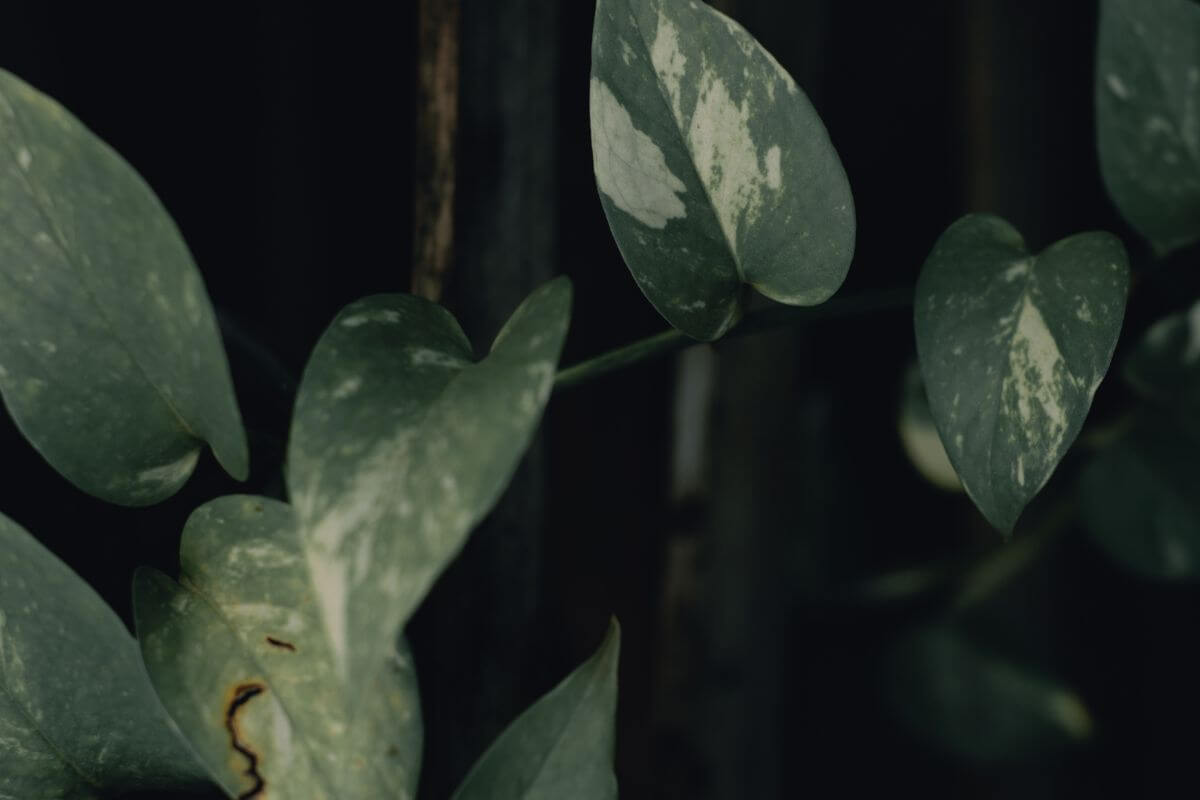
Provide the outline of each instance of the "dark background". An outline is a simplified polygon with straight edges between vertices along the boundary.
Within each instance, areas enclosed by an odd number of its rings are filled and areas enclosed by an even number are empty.
[[[1142,582],[1114,566],[1068,524],[1069,529],[962,622],[1078,692],[1095,724],[1088,742],[987,765],[963,759],[916,735],[889,709],[886,653],[907,630],[945,615],[947,592],[936,589],[890,602],[861,602],[851,588],[877,574],[996,549],[1002,544],[965,497],[929,488],[907,463],[895,430],[901,375],[915,356],[909,308],[733,340],[681,360],[660,360],[554,395],[541,433],[508,493],[411,623],[428,729],[422,796],[445,797],[500,728],[595,648],[611,613],[623,623],[618,768],[624,798],[854,797],[884,790],[952,798],[1164,796],[1193,777],[1197,590]],[[58,99],[142,172],[181,226],[219,312],[251,445],[253,472],[247,486],[229,481],[208,456],[180,495],[150,510],[117,509],[79,494],[40,460],[7,420],[0,422],[0,508],[48,544],[129,619],[129,576],[141,562],[174,571],[179,532],[191,508],[224,492],[276,493],[292,395],[309,350],[340,306],[367,293],[408,290],[413,248],[416,7],[343,4],[58,4],[11,0],[0,33],[0,65]],[[736,0],[719,4],[755,34],[803,86],[825,121],[853,187],[860,232],[843,297],[912,285],[934,239],[966,211],[997,212],[1022,231],[1033,251],[1079,230],[1106,229],[1121,235],[1138,265],[1146,251],[1107,200],[1096,163],[1091,98],[1097,3],[976,0],[862,4],[820,0]],[[587,104],[592,4],[539,0],[463,0],[456,262],[445,299],[481,351],[525,293],[556,273],[572,276],[576,298],[566,364],[665,328],[627,273],[608,232],[592,179]],[[1177,284],[1142,284],[1131,302],[1122,349],[1155,318],[1199,294],[1194,276]],[[698,478],[673,465],[673,450],[689,435],[702,441]],[[1092,415],[1104,421],[1128,402],[1118,381],[1106,382]],[[705,411],[699,425],[683,426],[675,409],[683,396]],[[1070,493],[1075,465],[1069,458],[1045,492]]]

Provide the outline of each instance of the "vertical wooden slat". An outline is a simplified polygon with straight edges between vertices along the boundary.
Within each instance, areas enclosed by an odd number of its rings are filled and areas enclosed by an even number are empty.
[[[418,17],[418,35],[419,39],[414,224],[414,244],[411,292],[437,302],[453,263],[454,211],[456,173],[455,156],[458,120],[460,0],[419,0]]]

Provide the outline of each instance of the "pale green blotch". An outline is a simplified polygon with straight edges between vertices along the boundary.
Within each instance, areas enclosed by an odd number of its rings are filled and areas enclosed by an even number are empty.
[[[603,82],[593,77],[590,86],[590,107],[593,121],[592,140],[595,173],[598,187],[620,209],[651,228],[663,229],[669,219],[686,217],[686,208],[677,195],[686,191],[686,187],[666,166],[663,154],[650,137],[635,128],[629,114]]]
[[[1003,220],[987,215],[970,215],[953,224],[937,242],[918,279],[914,310],[918,354],[932,414],[949,457],[968,494],[992,524],[1007,534],[1028,501],[1044,486],[1082,426],[1093,397],[1108,368],[1122,320],[1129,279],[1127,256],[1119,241],[1105,233],[1082,234],[1060,241],[1035,257],[1028,253],[1019,234]]]
[[[774,300],[795,305],[812,305],[828,299],[844,278],[853,251],[855,215],[845,174],[818,115],[787,72],[738,24],[704,4],[674,0],[600,0],[593,35],[592,126],[597,186],[613,235],[630,270],[645,295],[672,324],[697,339],[716,339],[740,318],[748,284]],[[618,183],[613,176],[623,171],[637,173]]]

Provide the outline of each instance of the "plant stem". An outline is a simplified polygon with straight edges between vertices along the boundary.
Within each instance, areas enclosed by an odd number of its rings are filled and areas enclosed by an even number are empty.
[[[726,335],[725,339],[732,339],[785,327],[911,306],[913,289],[901,288],[832,299],[818,306],[798,307],[778,305],[749,314]],[[556,374],[555,389],[569,388],[626,367],[683,350],[690,346],[702,343],[675,329],[670,329],[601,354],[561,370]]]

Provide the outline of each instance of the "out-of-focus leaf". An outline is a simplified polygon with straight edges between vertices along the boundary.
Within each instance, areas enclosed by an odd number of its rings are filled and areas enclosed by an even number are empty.
[[[535,291],[513,314],[485,358],[476,362],[465,337],[449,313],[425,300],[405,295],[374,296],[351,305],[338,316],[317,345],[301,382],[291,434],[287,476],[293,505],[251,497],[222,498],[196,511],[183,536],[180,585],[151,570],[138,575],[134,604],[145,661],[163,702],[227,792],[237,797],[263,786],[278,796],[292,798],[402,798],[415,792],[420,749],[419,706],[408,657],[395,651],[396,637],[437,576],[498,498],[533,435],[548,398],[569,317],[570,284],[560,278]]]
[[[479,760],[456,793],[453,800],[616,800],[617,782],[613,766],[620,629],[614,619],[602,645],[593,656],[513,722]]]
[[[0,71],[0,394],[20,430],[56,470],[84,491],[117,504],[150,505],[171,495],[189,478],[205,441],[231,475],[244,480],[248,471],[247,445],[215,317],[197,269],[175,225],[153,192],[126,162],[57,103],[6,72]]]
[[[1047,749],[1086,739],[1092,731],[1091,717],[1076,693],[1040,675],[981,650],[955,629],[937,627],[924,629],[900,641],[888,662],[890,700],[900,720],[916,735],[935,748],[978,762],[998,762],[1041,755]]]
[[[934,422],[918,367],[914,364],[906,371],[902,393],[898,425],[901,441],[906,453],[916,469],[925,479],[938,488],[950,491],[961,491],[962,484],[949,459]]]
[[[1162,254],[1200,239],[1200,6],[1191,0],[1102,0],[1095,84],[1098,147],[1103,178],[1116,205],[1128,221]]]
[[[162,709],[140,663],[137,646],[119,618],[87,584],[15,523],[0,515],[0,800],[31,800],[35,798],[102,798],[128,791],[197,788],[206,784],[205,774]]]
[[[780,64],[740,25],[704,4],[685,0],[599,0],[593,34],[590,103],[594,169],[600,196],[612,233],[633,276],[648,299],[671,324],[696,339],[715,340],[740,318],[747,283],[774,300],[793,305],[814,305],[828,299],[844,281],[854,250],[855,218],[848,180],[823,124],[807,98]]]
[[[1151,327],[1124,364],[1124,376],[1137,392],[1156,407],[1171,412],[1196,436],[1200,438],[1200,302],[1196,302],[1187,313],[1174,314],[1156,323]]]
[[[1025,505],[1044,485],[1083,425],[1093,396],[1107,371],[1121,326],[1129,283],[1128,257],[1118,239],[1106,233],[1084,233],[1064,239],[1035,256],[1028,252],[1019,233],[999,217],[972,214],[956,222],[939,238],[917,282],[914,313],[918,355],[933,417],[950,459],[971,498],[994,526],[1009,534]]]
[[[1181,434],[1166,418],[1144,420],[1094,458],[1081,476],[1080,495],[1084,523],[1091,536],[1113,559],[1143,576],[1158,579],[1196,578],[1200,573],[1200,441]]]

